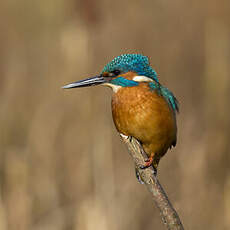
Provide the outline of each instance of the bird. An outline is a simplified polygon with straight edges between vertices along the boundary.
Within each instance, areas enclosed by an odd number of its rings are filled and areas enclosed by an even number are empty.
[[[156,72],[151,66],[148,57],[141,54],[124,54],[114,58],[112,61],[105,65],[102,71],[99,75],[65,85],[62,88],[66,89],[93,86],[94,85],[103,85],[111,88],[113,92],[111,104],[113,121],[118,132],[122,135],[129,137],[133,137],[139,141],[145,152],[148,157],[140,168],[143,169],[153,166],[156,174],[157,168],[160,160],[172,146],[175,147],[177,142],[177,126],[176,115],[179,110],[179,105],[178,101],[171,91],[160,83]]]

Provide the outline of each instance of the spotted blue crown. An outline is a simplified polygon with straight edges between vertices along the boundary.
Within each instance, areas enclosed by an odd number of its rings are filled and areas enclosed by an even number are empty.
[[[115,58],[109,63],[106,65],[102,71],[102,73],[107,72],[111,72],[115,70],[119,70],[123,72],[127,72],[131,71],[135,72],[139,75],[142,76],[146,76],[151,78],[157,82],[159,82],[157,77],[157,73],[154,71],[150,65],[148,58],[149,57],[144,56],[140,54],[124,54]]]

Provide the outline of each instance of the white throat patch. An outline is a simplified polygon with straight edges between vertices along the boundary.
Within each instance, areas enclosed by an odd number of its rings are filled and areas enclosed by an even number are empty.
[[[133,81],[140,82],[152,82],[154,81],[150,78],[145,76],[135,76],[134,78],[133,76]]]
[[[116,93],[121,87],[122,89],[122,86],[116,85],[109,83],[105,83],[102,85],[110,87],[111,89],[112,87],[113,92]]]

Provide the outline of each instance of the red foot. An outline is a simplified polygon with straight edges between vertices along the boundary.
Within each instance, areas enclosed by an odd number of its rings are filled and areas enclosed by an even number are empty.
[[[153,155],[151,155],[146,161],[145,159],[145,164],[139,167],[142,169],[145,169],[151,166],[153,162]]]

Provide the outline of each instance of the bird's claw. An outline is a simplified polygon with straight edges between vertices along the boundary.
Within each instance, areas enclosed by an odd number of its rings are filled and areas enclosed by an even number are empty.
[[[140,168],[141,169],[145,169],[150,167],[152,165],[150,164],[143,164],[145,165],[141,165]]]
[[[145,169],[151,166],[152,166],[153,160],[153,156],[152,154],[149,158],[145,159],[145,164],[140,166],[141,169]]]

